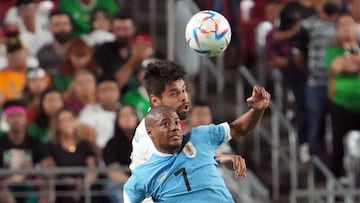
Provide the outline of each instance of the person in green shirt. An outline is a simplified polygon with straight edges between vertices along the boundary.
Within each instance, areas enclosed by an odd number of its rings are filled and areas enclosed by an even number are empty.
[[[85,34],[88,34],[91,30],[91,17],[94,11],[100,8],[108,11],[113,15],[119,11],[119,7],[115,0],[60,0],[59,5],[59,10],[66,12],[70,14],[73,27],[72,34],[75,37]]]
[[[50,138],[50,133],[51,119],[60,109],[64,107],[64,103],[62,95],[59,91],[53,88],[49,88],[45,90],[41,96],[40,101],[39,111],[36,117],[34,122],[30,123],[27,128],[27,133],[28,131],[29,136],[38,138],[42,143],[46,143],[49,142]]]
[[[333,138],[332,143],[333,147],[332,164],[332,170],[336,177],[340,177],[345,175],[343,164],[344,150],[343,143],[343,139],[349,130],[360,130],[360,58],[360,50],[356,35],[356,23],[350,14],[344,14],[337,20],[337,34],[339,45],[328,47],[325,53],[325,61],[329,74],[328,94],[331,102],[330,113],[331,117]]]

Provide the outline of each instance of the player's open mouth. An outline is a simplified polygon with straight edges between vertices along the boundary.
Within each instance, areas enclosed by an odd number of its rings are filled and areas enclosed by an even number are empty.
[[[189,109],[189,103],[185,103],[181,105],[180,109],[183,111],[188,111]]]

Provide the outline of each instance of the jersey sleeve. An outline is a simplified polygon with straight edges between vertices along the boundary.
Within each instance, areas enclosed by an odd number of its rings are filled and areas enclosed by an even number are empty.
[[[154,146],[151,139],[148,135],[146,131],[145,123],[144,119],[143,119],[138,126],[135,132],[135,134],[133,138],[132,143],[133,150],[131,154],[131,162],[129,167],[132,171],[138,166],[144,163],[149,160],[151,156],[154,151]]]
[[[192,136],[198,137],[202,140],[215,147],[219,146],[223,143],[225,143],[231,140],[230,128],[229,123],[226,122],[216,125],[213,124],[209,125],[200,126],[192,129]]]
[[[229,142],[232,138],[230,131],[230,126],[228,122],[225,122],[218,125],[221,126],[224,128],[224,138],[223,142],[225,143]]]
[[[124,199],[124,203],[139,203],[146,198],[146,189],[144,185],[140,179],[136,176],[132,175],[125,184],[124,186],[123,195]]]

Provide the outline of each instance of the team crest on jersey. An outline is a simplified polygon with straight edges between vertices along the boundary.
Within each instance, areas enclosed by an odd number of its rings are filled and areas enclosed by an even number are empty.
[[[190,141],[184,146],[183,150],[186,156],[190,158],[194,158],[196,154],[196,150],[192,143]]]
[[[166,178],[168,174],[169,173],[165,172],[164,173],[163,172],[157,180],[158,183],[162,183]]]

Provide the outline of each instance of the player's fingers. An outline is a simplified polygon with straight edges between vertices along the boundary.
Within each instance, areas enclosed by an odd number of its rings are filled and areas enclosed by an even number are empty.
[[[237,178],[244,177],[245,175],[246,168],[245,161],[241,156],[238,156],[234,165],[236,165],[235,176]]]
[[[246,164],[245,159],[241,158],[240,163],[242,167],[241,176],[241,177],[245,177],[246,175]]]

